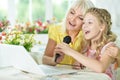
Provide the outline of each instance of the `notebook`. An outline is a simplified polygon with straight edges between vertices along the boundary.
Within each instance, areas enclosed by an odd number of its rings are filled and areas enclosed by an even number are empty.
[[[74,73],[78,71],[76,70],[63,67],[59,67],[44,65],[43,64],[39,65],[36,63],[32,57],[26,50],[23,46],[14,45],[4,44],[0,44],[0,67],[14,66],[16,68],[26,72],[38,74],[45,76],[59,75],[62,74]]]

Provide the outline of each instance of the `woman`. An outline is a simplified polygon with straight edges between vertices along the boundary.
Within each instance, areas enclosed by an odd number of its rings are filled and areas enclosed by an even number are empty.
[[[43,64],[54,65],[56,65],[56,62],[54,61],[55,53],[54,55],[54,50],[57,44],[62,42],[64,37],[68,35],[71,37],[71,43],[69,44],[74,50],[79,51],[81,50],[82,38],[83,40],[82,34],[81,27],[83,23],[83,16],[87,9],[91,7],[93,7],[93,3],[89,0],[75,0],[75,1],[69,9],[64,21],[62,24],[57,24],[50,26],[49,27],[49,34],[48,32],[49,38],[48,42],[43,58]],[[57,63],[66,64],[77,64],[75,60],[71,57],[66,55],[62,55],[57,59]],[[80,65],[79,63],[78,65]]]
[[[119,48],[115,45],[114,41],[116,40],[116,35],[112,33],[111,28],[111,17],[108,11],[104,9],[94,8],[89,8],[86,13],[83,21],[84,23],[82,27],[82,29],[84,36],[84,41],[86,44],[85,48],[80,52],[85,54],[84,55],[79,53],[72,49],[66,44],[65,43],[59,44],[56,46],[55,53],[59,53],[63,54],[63,53],[68,55],[72,57],[82,64],[83,65],[88,68],[92,70],[93,71],[102,73],[106,73],[112,80],[115,80],[115,75],[116,77],[115,70],[115,65],[118,64],[119,64],[120,52]]]

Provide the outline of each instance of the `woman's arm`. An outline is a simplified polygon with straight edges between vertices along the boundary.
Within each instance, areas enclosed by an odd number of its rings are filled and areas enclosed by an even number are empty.
[[[110,52],[111,51],[106,49],[103,54],[102,56],[101,54],[101,59],[99,61],[95,59],[91,58],[89,58],[83,55],[69,47],[67,44],[63,43],[58,45],[57,44],[55,51],[58,52],[64,53],[70,56],[71,56],[79,62],[85,66],[91,69],[96,72],[104,72],[106,70],[113,60],[114,59],[106,54]]]
[[[64,58],[64,54],[61,53],[59,53],[60,54],[60,57],[57,58],[56,62],[55,62],[55,54],[58,52],[54,53],[54,50],[56,46],[56,42],[54,40],[50,39],[48,40],[48,43],[47,43],[46,49],[45,49],[45,52],[43,56],[42,62],[43,64],[52,65],[55,66],[57,63],[60,63],[63,59]],[[57,62],[57,63],[56,62]]]
[[[115,58],[117,62],[119,67],[120,67],[120,49],[117,45],[116,47],[116,44],[114,44],[110,45],[107,49],[111,50],[111,52],[107,54],[110,55],[108,56]],[[110,48],[109,49],[109,47],[110,47]]]
[[[55,63],[53,58],[54,56],[54,51],[56,44],[56,42],[54,40],[50,39],[49,39],[46,47],[45,52],[43,56],[43,59],[42,60],[43,64],[52,65],[56,65],[56,63]]]

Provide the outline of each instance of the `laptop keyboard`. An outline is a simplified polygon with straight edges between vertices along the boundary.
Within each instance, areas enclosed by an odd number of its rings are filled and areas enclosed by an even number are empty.
[[[43,70],[44,73],[49,76],[50,74],[50,76],[54,75],[58,75],[63,74],[73,73],[77,72],[77,70],[69,69],[59,67],[53,66],[43,65],[39,65],[40,69]]]
[[[50,74],[54,74],[58,72],[59,72],[59,70],[54,68],[50,66],[40,65],[40,67],[39,65],[40,69],[42,69],[45,74],[49,75]]]

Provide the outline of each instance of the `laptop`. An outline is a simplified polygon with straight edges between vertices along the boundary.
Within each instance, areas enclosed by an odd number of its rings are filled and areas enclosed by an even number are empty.
[[[26,50],[23,46],[15,45],[4,44],[0,44],[0,67],[5,67],[12,66],[23,71],[31,73],[38,74],[44,76],[60,75],[63,74],[74,73],[78,71],[73,69],[63,67],[55,66],[51,66],[40,64],[42,65],[38,65],[32,57]]]

